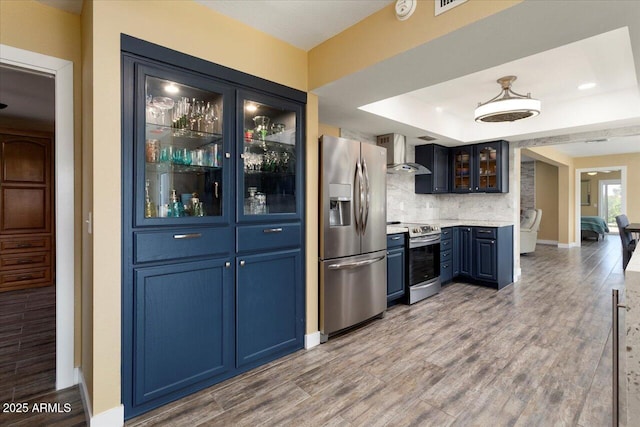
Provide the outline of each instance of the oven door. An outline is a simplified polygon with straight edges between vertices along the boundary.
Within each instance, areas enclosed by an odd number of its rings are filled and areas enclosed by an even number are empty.
[[[439,277],[440,275],[440,235],[436,236],[428,236],[416,238],[412,238],[409,243],[409,293],[409,305],[433,295],[439,292],[441,288]]]

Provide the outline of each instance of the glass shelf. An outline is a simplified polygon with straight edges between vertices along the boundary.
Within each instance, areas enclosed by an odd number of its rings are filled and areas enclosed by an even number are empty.
[[[143,202],[145,218],[175,218],[191,216],[222,216],[222,194],[223,182],[222,159],[223,145],[222,112],[223,98],[221,94],[158,78],[146,76],[146,87],[145,145],[144,150],[144,198]]]
[[[243,162],[240,166],[243,172],[244,190],[244,202],[242,211],[244,215],[258,215],[295,213],[297,204],[296,185],[296,169],[297,141],[296,126],[298,118],[296,111],[283,108],[253,100],[244,100],[244,106],[245,116],[243,120],[244,129],[242,158]]]

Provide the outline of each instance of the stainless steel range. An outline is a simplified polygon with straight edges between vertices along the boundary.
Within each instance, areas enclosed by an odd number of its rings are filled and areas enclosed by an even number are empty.
[[[399,225],[399,226],[408,228],[409,240],[408,265],[409,271],[407,295],[409,304],[413,304],[421,300],[437,294],[441,290],[440,273],[440,245],[441,235],[439,227],[427,224],[405,223]]]

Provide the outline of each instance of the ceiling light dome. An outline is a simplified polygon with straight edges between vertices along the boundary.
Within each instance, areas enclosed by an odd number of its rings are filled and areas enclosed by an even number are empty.
[[[501,85],[502,91],[496,97],[484,103],[479,103],[475,111],[475,122],[510,122],[535,116],[540,113],[541,103],[539,100],[531,98],[530,92],[526,96],[511,91],[511,84],[518,78],[515,76],[505,76],[496,81]]]

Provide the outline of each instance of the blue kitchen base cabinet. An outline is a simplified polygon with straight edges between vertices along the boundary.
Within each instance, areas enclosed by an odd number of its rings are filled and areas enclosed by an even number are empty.
[[[217,382],[233,369],[233,270],[222,260],[172,264],[161,266],[135,269],[134,291],[133,340],[134,356],[133,369],[135,380],[134,403],[142,408],[147,402],[153,406],[183,396],[186,390],[195,389]]]
[[[405,251],[405,234],[399,234],[387,235],[387,302],[388,304],[399,299],[405,295],[405,288],[407,269]]]
[[[304,303],[304,292],[298,285],[302,279],[300,250],[241,256],[237,257],[237,366],[241,368],[257,366],[282,356],[302,347],[303,343],[304,312],[300,309]]]
[[[484,284],[501,289],[513,282],[513,226],[493,227],[477,227],[460,226],[453,228],[453,245],[451,257],[452,270],[451,278],[459,277],[463,280],[473,283]],[[446,262],[441,260],[441,277],[448,278],[443,266]]]

